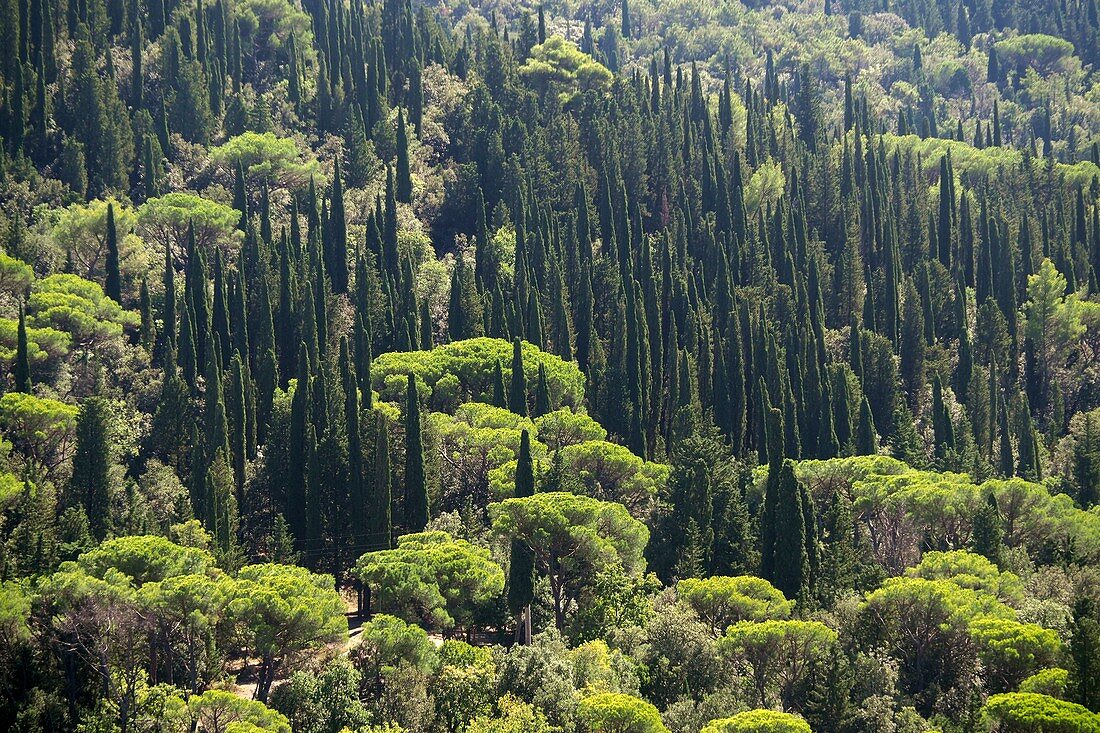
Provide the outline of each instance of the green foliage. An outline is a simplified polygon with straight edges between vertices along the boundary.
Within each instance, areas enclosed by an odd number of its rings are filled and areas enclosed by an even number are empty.
[[[769,620],[764,622],[743,621],[731,625],[719,643],[722,651],[743,668],[751,681],[760,706],[769,706],[777,700],[788,708],[805,680],[814,661],[823,659],[838,638],[837,633],[822,623],[815,621],[781,620]]]
[[[563,478],[563,486],[550,488],[569,490],[602,500],[623,504],[635,517],[643,518],[648,515],[653,501],[667,481],[668,467],[661,464],[644,461],[625,447],[602,440],[582,442],[562,447],[555,455],[555,469]]]
[[[1029,66],[1044,75],[1068,71],[1067,64],[1073,56],[1074,48],[1072,43],[1062,38],[1041,34],[1026,34],[996,42],[997,56],[1010,66]]]
[[[581,729],[590,733],[667,733],[668,729],[663,725],[659,712],[652,704],[633,696],[621,693],[604,692],[591,695],[582,699],[578,705],[577,716]]]
[[[317,160],[310,154],[302,151],[295,140],[288,138],[281,138],[270,132],[259,133],[248,131],[231,138],[221,145],[210,150],[211,161],[226,171],[231,171],[240,163],[248,180],[256,185],[263,183],[276,187],[299,189],[308,183],[311,178],[319,179],[320,168]],[[317,180],[317,185],[323,185],[322,180]],[[260,3],[253,3],[254,8]]]
[[[782,593],[765,580],[752,576],[716,576],[703,579],[691,578],[680,581],[676,587],[678,597],[691,608],[699,617],[713,628],[716,634],[721,634],[731,625],[743,621],[757,622],[786,619],[790,616],[794,603],[785,599]]]
[[[760,709],[743,712],[731,717],[711,721],[702,729],[701,733],[810,733],[810,727],[807,722],[798,716],[789,713]]]
[[[208,690],[187,700],[187,709],[192,724],[205,733],[231,733],[235,731],[282,733],[290,733],[291,729],[289,722],[285,716],[268,708],[260,701],[244,699],[228,691],[222,690]]]
[[[565,102],[577,91],[605,91],[612,83],[612,74],[606,67],[581,51],[575,44],[559,35],[554,35],[532,48],[528,57],[519,69],[520,76],[542,93],[557,93]]]
[[[344,602],[334,588],[331,576],[319,575],[299,567],[275,564],[246,565],[238,574],[236,586],[228,607],[229,616],[240,634],[242,646],[248,650],[249,656],[258,660],[257,700],[266,700],[271,684],[284,663],[311,649],[341,640],[347,633]]]
[[[1018,605],[1023,596],[1023,588],[1019,578],[1013,573],[1000,571],[992,562],[982,556],[961,550],[946,552],[933,551],[924,554],[917,566],[906,571],[906,576],[923,578],[931,580],[946,580],[962,588],[989,594],[1010,605]]]
[[[1079,705],[1037,693],[1005,693],[990,697],[981,710],[992,722],[996,730],[1006,733],[1022,733],[1026,731],[1041,730],[1053,733],[1087,733],[1091,731],[1100,731],[1100,716]]]
[[[1036,624],[1027,624],[1001,618],[978,618],[970,623],[970,633],[978,648],[978,654],[986,668],[990,687],[1002,690],[1012,690],[1025,678],[1037,670],[1054,663],[1060,656],[1061,644],[1057,634]]]
[[[538,709],[512,695],[505,695],[496,701],[494,714],[480,716],[472,720],[466,729],[470,733],[551,733],[552,729],[545,717]]]
[[[93,577],[104,578],[109,571],[117,571],[127,576],[137,588],[149,583],[159,583],[178,576],[213,574],[215,570],[214,557],[208,552],[201,548],[180,546],[163,537],[152,535],[119,537],[107,540],[94,549],[81,555],[75,564]]]
[[[285,715],[293,730],[303,733],[338,733],[347,729],[357,730],[366,726],[369,716],[359,700],[360,673],[345,659],[338,659],[329,663],[318,673],[306,671],[295,672],[288,681],[277,686],[272,694],[272,708]]]
[[[534,422],[538,439],[551,450],[588,441],[603,441],[607,439],[607,431],[596,421],[582,410],[575,411],[563,408],[535,418]]]
[[[357,571],[360,579],[371,587],[378,610],[413,622],[420,622],[429,628],[450,629],[457,625],[465,628],[474,624],[480,611],[504,590],[504,573],[500,566],[491,560],[489,551],[459,539],[455,539],[442,530],[400,536],[396,548],[367,553],[358,560]]]
[[[452,412],[461,400],[492,404],[492,374],[498,359],[503,364],[510,363],[512,344],[500,339],[476,338],[436,347],[430,351],[398,352],[383,354],[374,359],[371,369],[372,384],[383,401],[399,402],[404,395],[406,374],[416,374],[418,390],[427,390],[427,404],[434,409]],[[583,401],[585,378],[576,366],[523,341],[522,347],[523,372],[529,383],[536,380],[540,363],[545,366],[551,392],[563,406],[577,407]],[[440,390],[450,375],[457,379],[457,390]],[[505,369],[505,380],[510,380],[511,370]],[[460,394],[467,396],[459,401]]]
[[[74,347],[84,350],[98,348],[106,348],[109,342],[115,341],[122,336],[124,328],[135,328],[141,323],[137,313],[125,310],[114,300],[106,297],[101,286],[75,275],[57,274],[37,281],[32,289],[27,308],[27,320],[29,328],[48,329],[64,332],[71,336]]]
[[[649,534],[645,525],[633,518],[623,505],[565,492],[546,492],[527,497],[512,498],[490,505],[488,509],[494,532],[502,536],[525,542],[534,551],[538,572],[549,576],[554,603],[555,620],[559,630],[564,625],[567,609],[599,571],[616,566],[633,575],[644,570],[643,553]]]
[[[229,248],[240,240],[241,233],[237,228],[241,213],[230,206],[187,192],[172,192],[160,197],[148,199],[138,210],[138,220],[139,230],[144,238],[157,244],[161,249],[172,248],[178,257],[186,253],[189,227],[194,227],[196,245],[204,249],[219,246]]]
[[[437,651],[422,628],[386,614],[378,614],[363,625],[361,633],[362,641],[356,648],[354,658],[356,666],[367,678],[382,673],[387,668],[392,668],[403,662],[425,671],[431,669],[437,662]]]
[[[11,392],[0,397],[0,428],[18,451],[23,454],[34,469],[44,471],[47,475],[58,468],[70,455],[75,435],[77,408],[59,401],[23,393]]]
[[[1068,670],[1058,667],[1054,667],[1040,670],[1025,679],[1020,683],[1018,691],[1022,693],[1032,693],[1041,694],[1060,699],[1065,699],[1069,675]]]
[[[86,203],[73,204],[57,212],[50,230],[50,235],[57,249],[56,259],[70,259],[74,267],[72,271],[87,279],[103,282],[106,276],[108,206],[113,207],[120,269],[129,282],[147,273],[151,264],[149,254],[143,241],[134,232],[138,219],[136,210],[122,204],[115,198],[105,200],[99,199]]]

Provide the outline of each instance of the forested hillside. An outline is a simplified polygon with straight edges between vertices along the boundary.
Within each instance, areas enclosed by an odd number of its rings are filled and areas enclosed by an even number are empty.
[[[1100,733],[1100,9],[1092,0],[376,0],[0,0],[0,730],[177,733]]]

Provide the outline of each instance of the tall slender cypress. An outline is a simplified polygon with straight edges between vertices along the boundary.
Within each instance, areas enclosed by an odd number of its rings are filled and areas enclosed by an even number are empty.
[[[511,367],[511,382],[508,394],[508,409],[515,414],[526,417],[528,413],[527,404],[527,391],[523,365],[521,340],[516,337],[513,341],[513,353]]]
[[[516,618],[516,632],[515,636],[517,643],[529,644],[531,639],[531,605],[534,594],[534,555],[530,546],[523,540],[513,540],[511,547],[507,599],[509,609]],[[532,496],[535,492],[535,486],[529,432],[525,428],[521,433],[520,446],[517,459],[514,496],[518,498]]]
[[[396,188],[395,192],[396,200],[403,203],[412,203],[412,185],[409,155],[409,145],[403,109],[399,109],[397,121],[397,146],[396,169]]]
[[[109,202],[107,210],[106,231],[106,239],[105,284],[104,291],[106,295],[121,304],[122,300],[118,236],[114,206],[113,202]]]
[[[392,482],[390,464],[388,426],[383,413],[377,411],[374,430],[374,441],[368,514],[368,532],[367,547],[374,549],[390,549],[392,536]]]
[[[405,441],[406,445],[405,464],[405,526],[409,532],[419,532],[425,528],[429,519],[429,501],[425,469],[425,462],[419,400],[415,377],[411,372],[408,377],[405,413]]]
[[[19,311],[15,362],[13,368],[13,391],[23,393],[30,393],[32,388],[28,343],[25,314],[25,308],[21,303]]]

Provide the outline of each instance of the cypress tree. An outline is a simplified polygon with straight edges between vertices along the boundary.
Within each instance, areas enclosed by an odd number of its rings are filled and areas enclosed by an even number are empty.
[[[328,235],[325,239],[326,249],[325,268],[330,278],[333,294],[342,294],[347,292],[349,279],[348,265],[347,228],[343,184],[339,159],[335,165],[330,201],[328,228]]]
[[[523,365],[521,341],[518,337],[513,340],[513,353],[511,367],[511,382],[508,394],[508,409],[515,414],[526,417],[528,413],[527,404],[527,390]]]
[[[999,459],[998,466],[1000,475],[1006,478],[1012,477],[1015,473],[1015,463],[1011,439],[1008,408],[1002,396],[1000,398],[1000,406],[998,410],[999,452]]]
[[[1001,517],[996,498],[991,492],[975,513],[972,524],[972,551],[985,557],[995,564],[1000,565],[1002,560],[1003,533]]]
[[[1083,433],[1075,438],[1073,457],[1073,478],[1077,493],[1078,504],[1085,509],[1091,508],[1100,498],[1100,436],[1094,415],[1090,412],[1086,412],[1084,420]]]
[[[495,361],[493,374],[491,402],[494,406],[507,409],[509,405],[502,372],[502,368],[499,358]]]
[[[1016,410],[1016,430],[1018,457],[1016,475],[1029,480],[1036,481],[1042,478],[1039,462],[1037,433],[1031,414],[1026,394],[1021,393],[1021,397]]]
[[[512,540],[507,599],[509,609],[516,618],[516,642],[522,644],[529,644],[531,640],[531,605],[534,594],[534,553],[525,541]],[[522,429],[515,476],[515,497],[529,497],[535,493],[535,486],[529,432]]]
[[[539,366],[538,381],[536,386],[535,401],[535,407],[532,417],[540,417],[547,414],[553,410],[551,402],[551,397],[544,363],[540,362]]]
[[[389,549],[391,545],[392,531],[391,506],[391,478],[388,431],[388,425],[382,413],[377,412],[374,431],[375,440],[373,453],[368,514],[369,515],[367,547],[377,549]]]
[[[774,578],[776,566],[777,522],[776,518],[778,509],[780,468],[784,458],[784,445],[782,419],[782,413],[778,409],[767,407],[765,402],[760,408],[768,411],[760,418],[765,424],[764,437],[759,440],[767,446],[763,448],[763,454],[768,457],[768,475],[760,520],[761,532],[761,575],[769,580]]]
[[[802,488],[794,473],[793,462],[784,458],[780,463],[776,487],[773,563],[773,585],[791,599],[803,597],[808,589],[810,572],[806,526],[807,518],[806,509],[803,504]]]
[[[409,146],[403,109],[399,109],[397,124],[397,148],[395,194],[396,200],[403,203],[412,203],[412,185],[408,145]]]
[[[460,256],[451,275],[447,323],[448,335],[452,341],[459,341],[468,337],[467,315],[464,310],[463,303],[464,299],[462,277],[462,264]]]
[[[363,309],[357,315],[355,333],[355,366],[364,409],[371,409],[373,405],[373,397],[371,389],[370,368],[373,360],[372,349],[372,334],[369,310]]]
[[[245,232],[248,226],[250,216],[246,186],[245,176],[242,159],[238,158],[235,163],[234,172],[234,183],[232,207],[241,213],[238,220],[237,227],[240,231]]]
[[[277,358],[273,347],[269,347],[261,356],[256,377],[257,404],[256,409],[256,425],[257,439],[260,444],[265,444],[267,440],[268,430],[273,410],[274,399],[274,392],[279,383],[278,366]]]
[[[13,369],[13,376],[14,382],[13,391],[21,393],[31,393],[32,383],[29,357],[28,340],[25,317],[25,307],[20,303],[17,333],[16,355]]]
[[[869,401],[865,394],[861,402],[856,440],[856,455],[873,455],[877,453],[877,438]]]
[[[306,500],[308,473],[308,457],[306,453],[307,429],[310,425],[311,401],[311,372],[309,354],[305,343],[301,343],[299,348],[297,376],[297,381],[292,396],[289,430],[286,484],[286,500],[285,515],[295,538],[301,544],[306,538],[306,522],[303,510]]]
[[[798,481],[798,488],[801,504],[805,542],[805,551],[807,562],[802,594],[803,603],[807,600],[807,593],[815,593],[820,569],[820,559],[818,537],[818,525],[815,505],[809,490],[805,483]]]
[[[832,390],[833,404],[833,427],[838,443],[843,451],[848,450],[853,441],[852,426],[852,414],[851,395],[846,371],[841,365],[833,369],[833,386]]]
[[[360,407],[358,381],[356,377],[355,366],[351,358],[348,340],[344,336],[341,340],[339,358],[344,396],[344,412],[348,459],[347,470],[347,494],[350,501],[350,518],[354,527],[353,534],[354,544],[360,547],[364,546],[367,539],[365,535],[370,522],[368,501],[363,488],[363,460],[360,421]]]
[[[119,257],[118,236],[113,201],[108,203],[106,226],[106,260],[105,265],[106,275],[104,293],[118,303],[122,304],[121,287],[121,278]]]
[[[198,357],[195,342],[195,335],[192,323],[190,304],[186,302],[181,314],[178,356],[179,364],[186,382],[193,390],[197,388],[198,365]]]
[[[234,352],[230,368],[226,374],[224,391],[227,434],[230,447],[228,458],[233,471],[234,484],[238,493],[243,492],[247,454],[247,441],[248,427],[246,395],[250,388],[246,381],[245,368],[239,352]]]
[[[937,458],[943,459],[955,451],[955,437],[953,424],[944,402],[941,382],[938,375],[933,376],[932,415],[935,453]]]
[[[143,278],[141,283],[139,299],[141,324],[140,329],[141,339],[141,343],[146,350],[152,352],[156,338],[155,327],[152,310],[152,304],[147,279]]]
[[[431,317],[429,299],[426,297],[420,301],[420,315],[418,320],[420,329],[420,350],[429,351],[434,347],[434,338],[433,321]]]
[[[1069,647],[1069,678],[1066,691],[1070,700],[1086,707],[1093,712],[1100,712],[1100,621],[1092,597],[1082,594],[1074,604]]]
[[[73,498],[81,503],[88,518],[90,534],[97,540],[102,541],[111,529],[109,468],[111,463],[112,428],[110,406],[104,398],[97,396],[84,398],[77,414],[75,432],[76,440],[70,489]]]
[[[405,416],[405,436],[406,444],[405,467],[405,521],[406,529],[411,532],[423,531],[429,521],[429,501],[425,470],[425,463],[419,401],[417,393],[415,377],[411,372],[408,376]]]
[[[177,300],[175,284],[175,271],[172,256],[171,247],[166,247],[163,281],[164,289],[164,301],[162,311],[162,326],[166,344],[174,346],[176,342],[176,320]]]

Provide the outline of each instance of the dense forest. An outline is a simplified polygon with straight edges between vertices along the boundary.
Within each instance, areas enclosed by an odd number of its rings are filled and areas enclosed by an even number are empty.
[[[1100,733],[1100,10],[1093,0],[368,0],[0,0],[0,729],[31,733]]]

